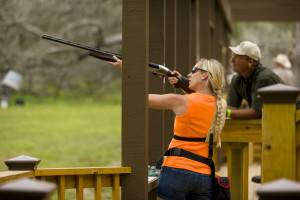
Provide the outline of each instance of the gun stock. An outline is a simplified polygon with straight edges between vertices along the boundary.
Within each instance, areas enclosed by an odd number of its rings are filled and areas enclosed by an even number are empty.
[[[103,60],[111,62],[115,62],[115,60],[113,56],[119,57],[117,58],[122,59],[121,55],[102,50],[82,44],[67,40],[55,37],[45,34],[41,36],[41,38],[59,43],[70,46],[78,48],[89,51],[89,56],[90,56]],[[149,65],[149,71],[157,75],[164,76],[169,76],[167,77],[175,76],[170,69],[162,65],[155,63],[150,62]],[[180,88],[187,92],[187,93],[191,93],[193,92],[189,87],[189,81],[187,78],[182,76],[183,77],[177,77],[178,79],[178,83],[174,85],[176,86],[174,87]]]

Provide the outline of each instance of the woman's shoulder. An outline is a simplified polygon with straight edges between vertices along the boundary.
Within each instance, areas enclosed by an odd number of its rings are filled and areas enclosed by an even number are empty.
[[[214,102],[216,101],[216,97],[212,95],[208,94],[200,93],[192,93],[188,95],[188,99],[193,101],[202,102],[200,101],[209,102]]]

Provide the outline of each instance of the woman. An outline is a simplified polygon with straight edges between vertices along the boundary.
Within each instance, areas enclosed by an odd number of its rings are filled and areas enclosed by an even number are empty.
[[[213,59],[201,59],[193,68],[188,77],[190,81],[189,88],[196,92],[184,95],[178,94],[165,94],[161,95],[155,94],[149,94],[149,107],[155,109],[166,109],[171,110],[176,114],[174,125],[174,137],[170,143],[169,150],[178,149],[207,158],[208,156],[208,147],[209,133],[213,133],[219,147],[221,143],[220,136],[225,120],[226,102],[222,97],[222,91],[224,84],[224,77],[223,66],[217,61]],[[170,155],[163,161],[158,190],[158,196],[165,200],[208,200],[212,199],[212,185],[211,170],[208,165],[183,156],[178,156]],[[120,68],[122,67],[122,61],[115,57],[116,62],[111,64]],[[177,81],[177,78],[170,77],[169,82],[174,85]],[[174,71],[179,77],[180,73]]]

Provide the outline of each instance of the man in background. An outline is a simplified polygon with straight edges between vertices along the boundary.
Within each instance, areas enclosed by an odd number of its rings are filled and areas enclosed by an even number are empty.
[[[261,118],[262,102],[257,98],[257,90],[263,87],[268,86],[279,83],[283,83],[281,79],[271,70],[267,68],[262,66],[260,62],[261,58],[261,53],[260,49],[257,44],[249,41],[243,41],[238,45],[229,47],[232,52],[232,56],[231,59],[233,70],[236,74],[232,78],[229,88],[227,99],[228,108],[226,113],[228,118],[238,119],[242,119]],[[240,108],[241,104],[244,99],[248,104],[248,108]]]

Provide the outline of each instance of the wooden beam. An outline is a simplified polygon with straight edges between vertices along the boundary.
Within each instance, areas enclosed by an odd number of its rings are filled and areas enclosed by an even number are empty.
[[[300,21],[300,1],[294,0],[263,0],[265,1],[257,0],[248,1],[234,0],[228,0],[231,7],[232,16],[235,21]]]
[[[210,0],[199,0],[199,13],[200,11],[199,20],[200,25],[199,23],[200,29],[199,27],[200,35],[200,57],[203,58],[208,58],[212,55],[210,54],[211,50],[210,30],[209,21],[210,20],[209,13],[209,6]]]
[[[149,31],[149,61],[162,64],[164,63],[164,0],[152,0],[148,3],[150,4],[150,8]],[[164,122],[164,111],[150,109],[149,112],[149,164],[151,165],[155,165],[162,155],[164,151],[163,146]],[[160,94],[164,93],[164,88],[163,81],[160,77],[151,76],[149,79],[149,93],[153,93]]]
[[[165,65],[172,69],[175,69],[177,65],[176,62],[176,50],[177,46],[176,41],[176,10],[177,0],[165,0],[165,33]],[[164,136],[163,149],[165,150],[167,149],[171,139],[173,136],[173,128],[174,116],[173,112],[165,112],[165,117]],[[165,93],[172,93],[175,91],[173,87],[169,84],[165,84]]]
[[[228,1],[229,0],[219,0],[217,1],[220,7],[225,20],[224,20],[227,26],[229,31],[232,32],[233,27],[232,22],[233,24],[232,17],[231,6]]]
[[[148,192],[148,147],[149,149],[148,140],[149,137],[148,132],[148,70],[149,28],[149,0],[123,0],[123,26],[122,30],[123,36],[123,48],[122,93],[122,166],[131,166],[133,173],[129,176],[123,177],[122,200],[143,199],[147,200]]]
[[[176,63],[179,71],[184,75],[188,74],[194,63],[191,63],[191,39],[190,30],[191,32],[190,25],[190,16],[191,4],[191,0],[188,0],[184,1],[180,0],[178,1],[177,2],[177,21],[176,30],[177,34],[176,41],[177,46],[176,51],[176,59],[177,57]]]

